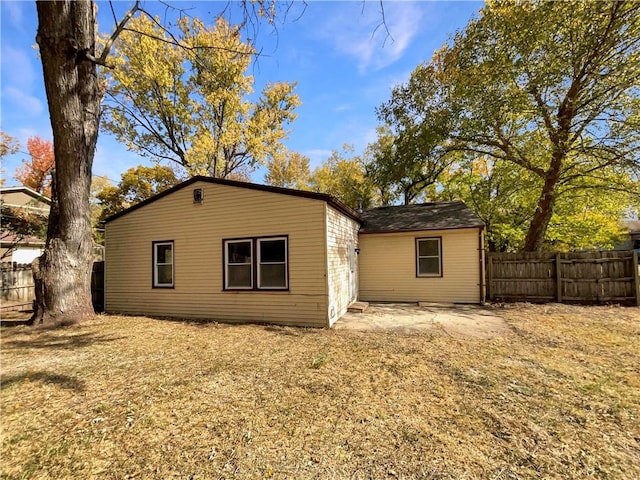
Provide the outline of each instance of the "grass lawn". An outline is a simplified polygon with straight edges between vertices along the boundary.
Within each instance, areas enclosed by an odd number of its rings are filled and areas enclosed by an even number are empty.
[[[220,478],[425,478],[429,479],[640,478],[640,308],[513,305],[499,310],[510,326],[510,334],[489,340],[459,338],[431,333],[401,334],[191,323],[135,317],[101,316],[85,324],[47,331],[19,327],[2,329],[0,398],[2,437],[1,477],[5,479],[50,478],[172,478],[197,479]]]

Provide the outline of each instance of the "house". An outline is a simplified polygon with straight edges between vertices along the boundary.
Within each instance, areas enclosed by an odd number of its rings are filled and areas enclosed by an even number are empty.
[[[16,235],[8,231],[2,231],[0,234],[0,261],[21,264],[30,264],[33,260],[41,255],[45,245],[45,241],[33,236],[25,235],[27,236]]]
[[[8,212],[19,212],[44,218],[48,217],[51,202],[49,198],[25,186],[0,188],[0,202],[4,216]],[[44,248],[45,242],[41,239],[28,235],[18,235],[13,232],[2,230],[0,234],[0,260],[24,264],[29,263],[41,255]]]
[[[640,252],[640,220],[629,220],[624,223],[624,228],[628,231],[628,235],[624,242],[616,248],[623,249],[628,249],[635,250]]]
[[[331,326],[357,297],[357,260],[355,254],[360,218],[357,213],[328,195],[204,177],[195,177],[107,219],[105,226],[105,311],[112,312],[193,318],[214,318],[231,322],[254,321],[318,327]]]
[[[480,273],[482,224],[460,201],[429,216],[429,206],[413,209],[418,218],[414,226],[401,207],[394,207],[406,221],[395,224],[389,220],[391,210],[377,209],[361,214],[325,194],[199,176],[182,183],[107,219],[105,225],[105,308],[106,312],[188,318],[207,318],[231,322],[259,322],[328,328],[346,312],[349,305],[356,299],[408,301],[463,301],[477,303],[482,301]],[[401,263],[402,272],[413,261],[412,280],[406,281],[394,271]],[[457,224],[445,225],[456,215],[465,215]],[[389,281],[385,286],[383,269],[387,269]],[[391,247],[385,250],[384,245],[389,239]]]
[[[484,299],[484,223],[462,201],[453,201],[413,205],[380,207],[362,212],[363,225],[359,232],[359,268],[360,280],[359,299],[365,301],[421,302],[444,303],[482,303]]]

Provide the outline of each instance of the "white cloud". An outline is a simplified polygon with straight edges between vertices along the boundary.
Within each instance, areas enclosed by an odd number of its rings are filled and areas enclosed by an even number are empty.
[[[17,137],[26,150],[26,144],[27,140],[31,137],[38,136],[46,140],[51,140],[52,134],[50,128],[46,135],[42,133],[33,128],[21,128],[17,130]]]
[[[308,149],[310,150],[305,150],[300,153],[310,158],[310,168],[312,169],[318,166],[323,162],[331,155],[332,151],[327,149]]]
[[[9,19],[9,23],[16,29],[22,29],[23,13],[21,2],[13,1],[2,1],[2,16],[7,15]]]
[[[38,98],[27,93],[15,87],[10,86],[3,89],[2,93],[3,99],[3,105],[6,101],[10,102],[15,106],[14,110],[19,109],[21,114],[26,117],[36,117],[42,114],[44,110],[42,102]]]
[[[384,4],[384,19],[378,3],[376,8],[366,8],[353,4],[343,4],[344,9],[348,7],[350,14],[343,13],[330,16],[322,28],[322,37],[331,41],[338,52],[355,58],[360,71],[379,70],[390,65],[400,59],[419,30],[422,18],[422,12],[415,4],[402,2],[390,2]]]
[[[347,104],[338,104],[340,105],[336,105],[333,109],[334,112],[343,112],[352,110],[353,108],[351,105]]]
[[[3,81],[5,84],[20,85],[22,89],[29,88],[33,85],[35,78],[35,72],[30,59],[35,58],[35,51],[26,51],[22,49],[13,48],[3,43],[1,50],[1,61]]]

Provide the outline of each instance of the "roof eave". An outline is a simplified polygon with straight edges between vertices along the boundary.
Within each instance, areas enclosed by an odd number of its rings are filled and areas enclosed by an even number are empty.
[[[357,221],[361,224],[364,222],[357,212],[335,198],[327,194],[316,192],[305,191],[238,181],[202,176],[195,176],[152,197],[128,208],[109,217],[103,221],[105,224],[130,213],[163,197],[197,182],[202,182],[236,187],[300,197],[320,200],[325,202],[345,215]]]
[[[0,189],[0,193],[22,192],[26,193],[40,201],[51,205],[51,199],[40,193],[28,187],[24,186],[18,186],[14,187],[4,187]]]
[[[407,233],[425,231],[453,230],[466,229],[484,229],[486,225],[482,224],[475,224],[477,225],[454,226],[442,226],[422,228],[393,229],[375,229],[371,230],[367,229],[362,229],[358,232],[361,234],[373,234],[396,233]]]

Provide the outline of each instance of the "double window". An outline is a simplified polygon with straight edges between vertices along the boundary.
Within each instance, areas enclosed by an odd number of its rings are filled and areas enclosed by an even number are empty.
[[[174,288],[174,260],[173,249],[174,245],[173,241],[164,241],[160,242],[153,242],[153,288]]]
[[[434,237],[432,238],[416,238],[416,273],[418,277],[442,277],[442,256],[441,237]]]
[[[287,236],[281,237],[251,238],[224,240],[224,289],[265,290],[288,290],[288,257]]]

